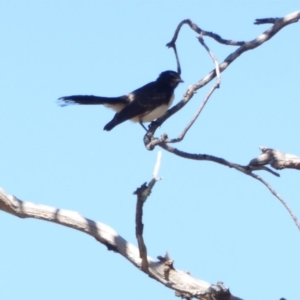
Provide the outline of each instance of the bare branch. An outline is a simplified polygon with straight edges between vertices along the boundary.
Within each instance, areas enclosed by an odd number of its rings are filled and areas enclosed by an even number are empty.
[[[189,25],[191,29],[192,29],[200,35],[204,36],[208,36],[212,38],[218,42],[222,44],[236,46],[240,46],[244,44],[246,42],[241,41],[237,42],[232,40],[228,40],[224,39],[217,34],[214,34],[216,33],[206,31],[200,28],[194,23],[191,20],[187,19],[180,22],[175,31],[174,35],[172,39],[166,46],[169,47],[173,47],[174,43],[175,44],[179,34],[179,32],[182,26],[185,24]]]
[[[102,223],[85,218],[78,213],[73,211],[65,210],[43,205],[22,201],[11,195],[7,194],[4,190],[0,188],[0,210],[4,211],[20,218],[33,218],[55,223],[64,226],[83,232],[91,236],[111,250],[121,255],[133,264],[137,269],[142,269],[142,264],[138,249],[133,245],[128,242],[110,227]],[[160,260],[156,261],[148,256],[147,260],[149,264],[149,272],[147,274],[161,283],[180,294],[188,295],[191,299],[194,297],[203,300],[210,300],[214,299],[219,300],[225,299],[232,300],[242,300],[230,294],[229,290],[220,284],[212,285],[204,281],[196,279],[189,274],[185,272],[174,269],[176,268],[171,269],[168,275],[168,279],[165,278],[165,263]]]
[[[138,243],[140,256],[142,260],[142,270],[146,273],[150,275],[149,270],[149,266],[147,258],[147,249],[143,237],[143,231],[144,225],[142,221],[143,213],[143,206],[148,197],[151,193],[151,191],[157,181],[161,179],[158,178],[159,167],[160,168],[162,152],[158,151],[157,160],[155,166],[152,179],[147,186],[145,183],[133,193],[137,195],[136,214],[136,235]]]
[[[260,25],[269,23],[273,24],[277,24],[275,23],[282,21],[282,19],[285,19],[284,22],[289,22],[288,24],[294,23],[299,21],[299,15],[297,18],[297,14],[299,14],[299,10],[297,13],[297,11],[293,13],[288,15],[283,18],[268,18],[256,19],[254,23],[256,25]]]
[[[160,144],[159,146],[168,151],[178,156],[189,159],[201,161],[210,161],[226,166],[230,168],[233,168],[245,174],[250,175],[251,171],[247,166],[243,166],[235,163],[230,162],[222,158],[216,157],[212,155],[204,154],[193,154],[182,151],[176,148],[172,147],[167,144]]]
[[[300,230],[300,224],[297,219],[297,218],[286,202],[284,200],[267,182],[263,179],[257,175],[252,173],[251,172],[251,176],[256,179],[263,183],[270,191],[284,206],[287,210],[294,221],[299,230]]]
[[[175,148],[170,147],[167,143],[174,143],[182,140],[188,130],[192,125],[201,112],[211,94],[216,86],[215,85],[203,102],[193,118],[184,130],[182,134],[176,139],[171,139],[165,134],[159,139],[153,137],[156,130],[162,123],[179,110],[190,100],[198,89],[204,86],[223,71],[237,58],[243,53],[259,46],[271,38],[284,27],[292,23],[297,22],[300,18],[300,11],[296,11],[282,18],[277,18],[257,19],[255,24],[273,23],[273,26],[253,40],[248,42],[241,42],[239,48],[231,54],[215,69],[197,83],[188,88],[182,100],[176,105],[167,111],[166,114],[151,124],[150,128],[144,138],[144,142],[147,149],[152,150],[158,145],[172,153],[185,158],[197,160],[208,160],[233,168],[262,182],[270,191],[273,195],[279,199],[289,212],[299,230],[300,226],[295,216],[284,200],[276,193],[268,183],[252,172],[256,170],[265,170],[279,177],[279,174],[265,166],[268,164],[277,169],[290,168],[300,169],[300,158],[293,155],[283,153],[279,151],[267,148],[262,148],[263,154],[250,162],[248,166],[243,166],[229,162],[224,159],[215,157],[210,155],[196,154],[192,154],[181,151]],[[183,24],[188,24],[194,30],[201,35],[207,35],[212,37],[218,41],[225,44],[230,42],[222,39],[217,35],[209,35],[189,20],[184,20],[178,26],[172,40],[167,46],[175,45],[180,30]],[[231,45],[238,45],[234,41]],[[207,50],[209,49],[203,44]]]
[[[216,82],[212,88],[210,90],[202,103],[191,120],[178,137],[179,138],[171,139],[167,139],[162,142],[167,143],[174,143],[182,141],[188,131],[194,123],[204,108],[213,92],[218,88],[220,87],[221,78],[220,73],[218,61],[214,55],[205,43],[202,37],[200,36],[199,35],[198,39],[201,44],[206,50],[212,59],[214,63],[217,76],[217,78]]]
[[[249,167],[248,165],[248,168],[252,171],[257,171],[261,170],[266,171],[277,177],[280,177],[280,174],[265,166],[253,166]]]
[[[141,267],[142,270],[147,273],[149,272],[149,266],[147,258],[147,249],[143,239],[143,231],[144,225],[142,222],[143,211],[143,207],[144,201],[143,202],[144,194],[148,192],[147,190],[148,188],[145,182],[143,185],[134,192],[138,197],[137,196],[136,213],[136,235],[138,243],[139,251],[139,255],[142,260]]]
[[[173,44],[168,45],[169,48],[173,48],[176,60],[177,66],[177,71],[180,76],[181,74],[181,68],[179,58],[177,51],[176,45],[175,43]]]
[[[228,56],[219,66],[220,73],[222,72],[236,59],[245,52],[256,48],[273,37],[277,33],[287,25],[297,22],[300,18],[300,11],[296,11],[281,18],[276,18],[274,25],[253,40],[246,42],[236,42],[229,40],[224,40],[215,34],[207,32],[201,29],[190,20],[184,20],[179,24],[171,41],[167,46],[171,47],[176,41],[182,25],[187,24],[198,33],[204,35],[209,36],[221,43],[228,45],[239,45],[240,47]],[[215,68],[198,82],[188,88],[183,97],[182,100],[166,112],[162,117],[151,123],[151,125],[147,133],[144,138],[144,143],[148,150],[153,150],[156,144],[161,144],[155,142],[154,134],[157,128],[162,125],[165,121],[188,103],[198,89],[203,87],[213,79],[216,77]]]
[[[230,162],[222,158],[219,158],[211,155],[203,154],[193,154],[187,153],[172,147],[166,144],[160,144],[159,146],[168,151],[172,153],[181,157],[182,157],[195,160],[205,160],[212,161],[219,164],[235,169],[262,182],[269,190],[285,207],[288,211],[295,223],[299,230],[300,230],[300,225],[296,217],[292,211],[282,197],[277,193],[275,191],[269,184],[260,177],[252,172],[251,168],[233,163]]]
[[[215,67],[215,69],[217,77],[217,81],[218,87],[219,87],[221,80],[219,65],[217,60],[215,56],[208,47],[205,43],[203,38],[201,37],[203,36],[199,36],[198,39],[199,41],[207,51],[212,59],[214,63]]]
[[[261,19],[256,19],[254,23],[255,25],[270,24],[275,24],[278,19],[279,18],[265,18]]]

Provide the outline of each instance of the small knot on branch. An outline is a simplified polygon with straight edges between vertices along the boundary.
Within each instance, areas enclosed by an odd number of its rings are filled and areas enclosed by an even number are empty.
[[[169,274],[171,270],[174,270],[174,265],[173,267],[174,261],[175,260],[170,259],[168,252],[167,251],[164,257],[160,256],[157,257],[160,262],[164,264],[164,270],[163,268],[164,274],[164,278],[167,280],[169,280]]]
[[[148,187],[147,186],[147,182],[146,182],[141,185],[142,186],[138,188],[132,193],[135,195],[142,195]]]

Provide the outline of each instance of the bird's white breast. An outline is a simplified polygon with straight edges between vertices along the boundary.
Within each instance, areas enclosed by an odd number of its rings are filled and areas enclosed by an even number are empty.
[[[173,93],[168,105],[164,104],[147,113],[142,117],[137,116],[137,117],[132,118],[131,121],[135,122],[139,122],[140,121],[144,123],[145,122],[152,122],[152,121],[157,119],[163,115],[165,114],[165,113],[172,104],[174,100],[175,97]]]

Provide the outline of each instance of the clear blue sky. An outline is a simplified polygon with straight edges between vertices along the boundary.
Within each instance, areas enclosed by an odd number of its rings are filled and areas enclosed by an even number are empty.
[[[75,94],[114,96],[122,95],[155,79],[161,71],[176,68],[173,52],[164,46],[170,40],[178,23],[189,17],[202,28],[219,34],[226,39],[251,40],[270,26],[253,26],[255,18],[280,17],[299,9],[298,1],[120,1],[0,1],[1,50],[0,69],[1,187],[23,200],[76,211],[89,218],[108,224],[131,243],[136,244],[134,222],[135,198],[131,193],[144,182],[150,180],[157,153],[147,151],[142,142],[144,131],[140,126],[127,122],[109,132],[104,132],[103,127],[114,115],[105,107],[58,107],[55,102],[58,97]],[[160,174],[164,179],[157,184],[145,207],[145,239],[150,257],[155,257],[168,251],[177,268],[189,271],[194,276],[212,283],[222,281],[236,295],[248,300],[277,299],[283,296],[290,300],[299,299],[300,233],[284,208],[263,185],[251,178],[226,167],[207,162],[189,161],[163,152]],[[300,155],[299,128],[299,94],[300,24],[296,23],[287,27],[266,44],[245,54],[233,63],[222,76],[221,88],[214,94],[198,121],[178,148],[190,152],[216,155],[237,163],[246,164],[258,154],[261,145]],[[79,232],[50,223],[29,219],[23,220],[1,212],[0,217],[1,256],[0,299],[48,300],[53,299],[175,299],[174,293],[137,270],[123,258],[111,252],[92,238]],[[188,86],[205,76],[213,67],[211,59],[198,43],[194,32],[184,27],[177,44],[182,66],[184,83],[177,89],[175,102],[179,100]],[[278,178],[266,173],[260,173],[289,204],[300,218],[299,184],[300,172],[285,169]],[[185,108],[163,125],[158,134],[165,132],[174,138],[187,123],[209,89],[208,85],[199,91]],[[206,37],[206,42],[221,62],[235,47],[223,46]]]

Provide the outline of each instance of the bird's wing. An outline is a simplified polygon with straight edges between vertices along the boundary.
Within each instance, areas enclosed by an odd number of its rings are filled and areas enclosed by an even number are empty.
[[[104,130],[110,130],[119,124],[127,120],[139,121],[144,119],[143,117],[147,115],[159,107],[164,106],[163,114],[165,112],[169,104],[172,100],[173,96],[173,89],[167,88],[169,87],[159,85],[155,82],[151,82],[127,95],[131,102],[123,108],[120,112],[116,113],[114,117],[104,128]],[[153,119],[152,117],[146,122],[149,122],[158,117],[156,113]],[[158,112],[159,116],[162,114]]]

